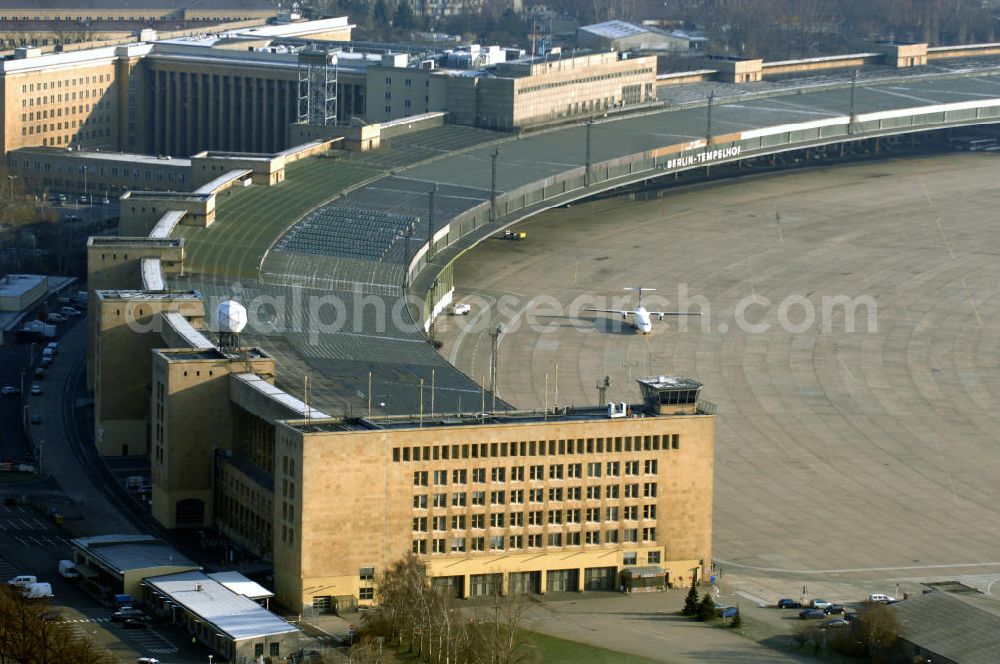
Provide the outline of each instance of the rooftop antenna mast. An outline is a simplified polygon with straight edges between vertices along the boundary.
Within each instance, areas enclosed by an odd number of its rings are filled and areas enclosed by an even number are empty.
[[[306,420],[308,424],[311,420],[311,409],[309,405],[309,376],[307,373],[304,377],[304,403],[306,415]]]
[[[491,346],[490,382],[493,402],[492,407],[494,413],[496,410],[497,378],[497,366],[499,339],[502,332],[501,326],[497,326],[494,330],[490,332]]]
[[[599,396],[598,403],[602,405],[606,404],[606,396],[607,390],[611,385],[611,379],[607,374],[603,379],[597,381],[596,386]]]

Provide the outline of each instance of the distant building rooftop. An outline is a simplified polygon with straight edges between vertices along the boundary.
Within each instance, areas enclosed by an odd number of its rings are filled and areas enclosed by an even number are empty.
[[[149,10],[174,10],[191,9],[194,3],[196,8],[208,11],[245,10],[278,12],[275,3],[268,0],[213,0],[209,3],[199,5],[188,0],[130,0],[126,3],[113,0],[0,0],[0,9],[8,11],[17,10],[57,10],[62,9],[75,10],[88,9],[121,11],[124,6],[134,11]]]
[[[158,247],[179,247],[183,246],[183,238],[163,238],[141,237],[99,236],[91,236],[88,240],[88,246],[99,246],[120,247],[131,246]]]
[[[944,591],[934,590],[918,596],[890,605],[901,625],[901,638],[918,647],[936,662],[940,658],[964,664],[994,664],[1000,660],[1000,616]]]
[[[118,574],[139,569],[174,566],[179,567],[187,566],[198,570],[198,565],[189,560],[163,541],[150,535],[101,535],[74,539],[70,542],[77,548],[87,552],[92,558],[101,563],[110,571]]]
[[[47,282],[48,277],[44,275],[18,274],[10,274],[0,279],[0,297],[22,297],[40,284]]]
[[[25,147],[12,152],[15,158],[33,154],[50,155],[61,155],[69,158],[80,159],[88,159],[98,161],[110,161],[143,164],[150,164],[170,166],[181,168],[189,168],[191,164],[190,159],[169,157],[163,158],[151,155],[119,152],[105,152],[89,150],[74,150],[52,147]]]
[[[600,23],[579,27],[579,30],[584,31],[609,39],[619,39],[636,35],[654,32],[651,28],[634,24],[619,20],[611,20]]]
[[[267,599],[275,596],[275,594],[256,582],[235,571],[227,571],[225,572],[209,573],[207,576],[220,583],[231,591],[254,600]]]
[[[169,361],[215,361],[245,359],[251,360],[255,359],[270,358],[268,354],[259,348],[253,347],[247,347],[223,351],[216,347],[174,348],[158,349],[153,352],[163,356]]]
[[[248,597],[238,593],[202,572],[194,571],[148,578],[143,582],[155,591],[161,593],[171,601],[208,623],[216,630],[225,634],[235,641],[250,638],[295,632],[297,628],[264,608]]]
[[[157,300],[185,300],[202,301],[202,296],[198,291],[192,290],[98,290],[94,292],[98,298],[106,300],[126,300],[131,301],[142,300],[146,301]]]

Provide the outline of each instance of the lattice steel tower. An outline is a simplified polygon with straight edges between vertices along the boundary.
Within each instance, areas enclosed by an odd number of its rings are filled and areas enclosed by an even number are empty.
[[[298,77],[298,120],[309,124],[320,125],[335,125],[337,120],[337,98],[338,64],[337,53],[324,49],[309,48],[299,52]]]

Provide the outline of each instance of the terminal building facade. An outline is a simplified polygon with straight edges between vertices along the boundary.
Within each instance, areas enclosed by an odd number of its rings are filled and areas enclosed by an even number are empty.
[[[648,398],[613,417],[603,408],[436,418],[390,418],[389,422],[339,419],[283,422],[278,428],[275,453],[274,552],[277,594],[294,605],[326,608],[339,597],[356,597],[363,605],[373,601],[375,576],[408,550],[422,559],[434,585],[460,598],[488,595],[497,591],[534,593],[618,589],[628,568],[651,567],[670,584],[689,584],[711,558],[714,418],[698,408],[698,383],[660,377],[641,381]]]
[[[146,41],[47,54],[26,47],[0,63],[4,118],[0,148],[2,153],[30,147],[109,151],[185,157],[205,150],[272,153],[291,146],[290,127],[309,119],[304,109],[308,43],[331,53],[326,82],[331,85],[332,121],[384,122],[431,112],[449,112],[454,123],[506,130],[653,101],[656,75],[655,57],[624,59],[617,53],[584,54],[557,58],[522,59],[521,52],[503,53],[514,61],[484,68],[473,56],[477,47],[468,47],[468,69],[441,68],[445,55],[424,62],[417,56],[346,51],[339,46],[350,39],[352,25],[344,17],[294,24],[235,30],[215,35],[156,40],[154,34],[144,34]]]

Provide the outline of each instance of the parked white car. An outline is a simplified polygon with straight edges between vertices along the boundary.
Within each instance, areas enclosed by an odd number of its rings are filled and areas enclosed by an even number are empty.
[[[869,602],[876,603],[888,604],[894,602],[895,600],[894,598],[884,594],[874,593],[869,595],[868,600]]]
[[[468,315],[471,311],[471,305],[464,303],[456,303],[452,304],[449,310],[452,315]]]
[[[20,588],[24,588],[38,582],[36,576],[32,575],[18,575],[7,581],[7,585]]]

